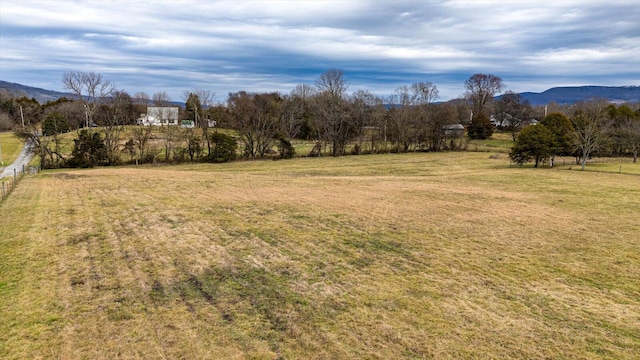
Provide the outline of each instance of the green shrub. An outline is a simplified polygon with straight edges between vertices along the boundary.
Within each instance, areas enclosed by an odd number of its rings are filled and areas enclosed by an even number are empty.
[[[467,128],[468,135],[470,139],[481,140],[488,139],[492,135],[494,131],[494,127],[489,118],[485,114],[481,113],[472,118],[471,124]]]
[[[90,132],[86,130],[81,130],[78,134],[78,138],[74,140],[74,148],[72,152],[72,157],[68,160],[67,165],[71,167],[80,167],[84,168],[104,164],[107,162],[107,153],[105,144],[103,139],[98,132]]]
[[[278,146],[279,152],[279,157],[282,159],[290,159],[294,157],[295,155],[295,150],[290,141],[286,139],[281,137],[279,140]]]
[[[219,163],[228,162],[234,160],[236,156],[237,143],[235,138],[229,135],[219,132],[214,132],[210,137],[211,147],[211,151],[209,155],[204,160],[208,162]]]

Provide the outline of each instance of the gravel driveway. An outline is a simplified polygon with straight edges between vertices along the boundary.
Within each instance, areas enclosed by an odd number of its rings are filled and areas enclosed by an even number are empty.
[[[14,162],[2,170],[0,174],[0,178],[2,178],[14,175],[14,169],[17,169],[18,171],[22,171],[22,166],[27,165],[33,156],[33,153],[30,144],[25,144],[22,149],[20,153]]]

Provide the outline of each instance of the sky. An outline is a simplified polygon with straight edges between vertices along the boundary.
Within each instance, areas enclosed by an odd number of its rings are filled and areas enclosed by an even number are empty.
[[[540,92],[555,86],[601,85],[612,86],[640,85],[640,8],[636,0],[472,1],[182,1],[52,1],[2,0],[0,4],[0,80],[63,92],[62,75],[71,71],[97,72],[129,94],[165,92],[175,101],[183,101],[185,91],[200,89],[215,92],[217,101],[224,102],[229,92],[246,91],[250,92],[273,91],[288,93],[298,84],[314,85],[318,76],[330,69],[341,69],[349,85],[348,91],[367,90],[382,97],[392,94],[396,88],[422,80],[437,85],[442,102],[464,95],[464,81],[477,72],[501,77],[507,90]]]

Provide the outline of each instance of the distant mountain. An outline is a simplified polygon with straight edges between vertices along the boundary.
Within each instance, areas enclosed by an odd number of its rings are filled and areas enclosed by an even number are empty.
[[[519,94],[533,105],[545,105],[551,102],[555,102],[559,104],[572,104],[578,102],[596,98],[605,99],[615,103],[630,102],[640,102],[640,86],[622,86],[618,87],[600,86],[581,86],[577,87],[555,87],[540,93],[530,92],[524,92]],[[0,89],[5,89],[19,96],[26,96],[30,98],[35,98],[39,103],[43,104],[49,101],[54,101],[62,97],[74,98],[75,94],[69,93],[59,92],[12,83],[0,80]],[[178,106],[184,106],[184,102],[173,101],[171,105]],[[496,97],[498,100],[501,96]]]
[[[593,99],[606,99],[611,102],[617,103],[630,102],[640,102],[640,86],[623,86],[619,87],[597,86],[581,86],[577,87],[555,87],[540,93],[528,92],[519,93],[523,99],[529,100],[532,105],[545,105],[551,102],[555,102],[559,104],[571,104],[581,101]]]
[[[49,101],[54,101],[62,97],[70,98],[70,99],[75,97],[75,95],[71,93],[58,92],[49,90],[22,85],[23,84],[12,83],[0,80],[0,89],[5,89],[10,92],[18,96],[24,96],[36,99],[39,103],[43,104]]]
[[[40,104],[44,104],[50,101],[55,101],[60,98],[65,97],[69,99],[76,99],[75,94],[48,90],[40,88],[32,87],[20,84],[8,82],[0,80],[0,90],[6,90],[19,97],[25,96],[28,98],[35,98]],[[184,102],[176,101],[170,101],[169,103],[173,106],[179,106],[184,107]],[[152,105],[152,101],[149,99],[149,105]]]

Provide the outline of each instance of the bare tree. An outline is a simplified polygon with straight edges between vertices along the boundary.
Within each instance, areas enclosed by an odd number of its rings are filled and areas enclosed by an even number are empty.
[[[449,103],[434,105],[436,104],[429,105],[434,108],[431,112],[427,133],[428,148],[432,151],[439,151],[443,149],[452,150],[456,150],[463,147],[461,141],[463,138],[464,131],[447,128],[448,125],[459,124],[458,113],[455,105]]]
[[[529,123],[531,119],[532,110],[531,106],[527,100],[522,99],[521,95],[509,91],[494,103],[494,116],[499,123],[499,127],[507,130],[511,132],[513,141],[516,142],[516,136],[523,126]]]
[[[416,137],[418,149],[422,147],[422,143],[429,139],[434,140],[439,139],[444,136],[444,129],[436,123],[439,123],[432,113],[432,103],[439,97],[439,92],[436,86],[430,82],[415,82],[410,87],[412,95],[412,102],[414,109],[416,125]],[[440,148],[439,141],[431,141],[431,147],[434,151]]]
[[[344,74],[342,70],[335,69],[331,69],[326,72],[320,75],[316,81],[316,87],[318,93],[323,93],[327,94],[332,97],[337,98],[342,98],[345,94],[348,87],[348,83],[344,77]]]
[[[491,102],[495,94],[500,92],[504,87],[504,85],[501,78],[497,76],[489,74],[482,74],[478,73],[473,75],[465,81],[466,92],[465,97],[469,104],[474,115],[479,114],[484,111],[487,104]]]
[[[5,108],[15,124],[28,125],[32,123],[36,123],[41,120],[43,113],[43,106],[40,105],[36,99],[24,97],[14,98],[3,104],[3,108]]]
[[[287,120],[288,124],[284,127],[289,129],[290,138],[298,136],[308,140],[314,139],[319,141],[320,135],[318,132],[318,127],[315,121],[313,110],[314,98],[317,94],[316,88],[310,85],[304,84],[299,84],[292,90],[288,99],[289,99],[291,103],[290,110],[296,114],[294,117]],[[297,134],[293,135],[294,131],[290,130],[297,130]]]
[[[243,92],[229,94],[228,105],[230,110],[233,115],[233,127],[237,132],[245,146],[244,149],[244,156],[249,159],[264,158],[270,151],[274,144],[278,129],[278,125],[280,116],[282,99],[278,93],[258,93],[252,94]]]
[[[586,103],[577,104],[578,109],[570,120],[573,126],[574,141],[581,159],[581,169],[585,169],[587,161],[594,152],[600,149],[608,138],[610,128],[612,123],[606,114],[604,104],[597,101],[593,101]]]
[[[636,163],[638,158],[638,154],[640,150],[640,118],[631,118],[626,120],[625,120],[622,126],[623,136],[623,140],[630,150],[633,156],[633,162]]]
[[[354,134],[354,127],[350,120],[349,115],[348,103],[345,98],[348,85],[341,70],[332,69],[320,75],[316,81],[317,94],[314,99],[314,110],[316,117],[318,129],[322,139],[332,144],[332,156],[339,156],[344,154],[347,142]]]
[[[194,93],[198,96],[202,109],[202,120],[200,125],[203,130],[203,137],[209,139],[208,133],[208,129],[210,126],[211,117],[209,114],[209,110],[213,107],[215,99],[215,93],[209,90],[201,89],[193,89]]]
[[[0,131],[5,131],[13,129],[13,128],[16,125],[10,117],[9,114],[3,111],[0,111]]]
[[[206,110],[214,105],[215,97],[215,93],[209,90],[201,89],[193,89],[191,90],[185,90],[183,93],[183,99],[186,103],[190,96],[195,95],[197,96],[199,100],[203,110],[207,111]]]
[[[151,124],[135,126],[132,131],[133,139],[138,152],[139,161],[148,162],[152,161],[156,155],[154,149],[151,149],[150,144],[149,145],[153,132],[153,126]],[[167,93],[163,91],[153,93],[152,100],[155,107],[169,107],[171,99]],[[164,124],[168,120],[169,114],[163,110],[155,112],[153,115],[160,121],[160,124]],[[146,94],[142,93],[143,94],[137,94],[138,101],[144,99]]]
[[[181,128],[178,126],[174,126],[170,125],[168,126],[164,126],[160,128],[164,136],[163,140],[165,148],[165,161],[168,162],[175,160],[176,156],[175,155],[175,144],[179,141],[180,137],[180,132]]]
[[[350,101],[351,108],[351,112],[350,116],[358,142],[353,153],[359,154],[361,153],[366,134],[366,129],[375,127],[378,113],[376,107],[382,105],[382,100],[368,91],[364,90],[358,90],[352,94]],[[374,141],[372,141],[372,151]]]
[[[133,97],[133,101],[134,105],[138,105],[146,107],[150,104],[150,98],[148,94],[144,92],[136,92]]]
[[[471,110],[468,103],[465,99],[461,98],[457,98],[446,102],[453,107],[456,113],[456,116],[458,123],[465,125],[469,124],[471,122],[472,118]]]
[[[164,91],[160,91],[153,94],[153,97],[152,97],[154,105],[158,107],[165,107],[170,106],[171,99],[169,95]]]
[[[84,103],[86,114],[86,122],[85,126],[90,127],[93,123],[93,117],[96,110],[100,103],[112,93],[114,87],[112,83],[104,79],[101,73],[92,72],[82,72],[74,71],[63,74],[63,86],[73,92],[78,99]]]
[[[149,152],[149,142],[152,136],[152,125],[140,125],[133,127],[132,132],[134,142],[136,147],[138,151],[139,161],[143,162],[150,159]]]
[[[14,97],[15,99],[16,95],[14,91],[9,89],[1,88],[0,91],[0,102],[2,102],[11,101]],[[25,95],[22,96],[26,96],[26,93]]]
[[[315,90],[317,89],[312,86],[307,84],[299,84],[295,86],[295,87],[291,92],[291,96],[298,97],[304,100],[308,100],[312,97],[316,95],[317,91]]]
[[[309,122],[312,120],[311,109],[311,103],[312,97],[316,94],[315,89],[311,86],[305,84],[303,85],[298,85],[291,91],[289,95],[283,96],[283,103],[280,121],[280,130],[284,138],[289,139],[289,140],[298,136],[303,126],[309,126]]]
[[[389,139],[394,142],[396,150],[402,152],[406,152],[410,150],[412,146],[417,143],[420,125],[419,111],[416,106],[416,99],[410,86],[405,85],[395,89],[394,93],[388,98],[388,102],[393,105],[388,114],[387,128]]]
[[[432,112],[432,103],[438,98],[438,90],[436,86],[430,82],[417,82],[407,86],[398,87],[388,100],[393,105],[388,114],[388,134],[391,140],[395,142],[396,150],[406,152],[412,149],[416,150],[422,147],[427,139],[429,133],[433,133],[431,126],[434,119]]]
[[[203,136],[203,138],[207,143],[208,156],[211,152],[211,137],[209,134],[209,128],[216,125],[216,121],[214,117],[215,112],[213,111],[213,107],[215,104],[215,99],[216,95],[213,91],[202,89],[195,89],[195,92],[198,96],[200,100],[203,111],[203,116],[201,125]]]
[[[417,82],[410,85],[410,90],[412,94],[412,103],[415,105],[427,105],[433,103],[439,96],[439,92],[437,88],[433,83],[429,82]]]
[[[133,110],[135,114],[134,120],[142,116],[147,113],[147,109],[152,103],[148,94],[144,92],[137,92],[132,96]]]
[[[283,97],[283,103],[279,127],[283,137],[289,140],[297,136],[302,126],[304,119],[304,106],[300,98],[288,95]]]
[[[25,141],[26,146],[30,146],[40,158],[40,167],[44,169],[49,168],[57,167],[66,160],[64,156],[57,151],[57,138],[54,137],[54,142],[55,148],[51,150],[51,137],[42,135],[42,131],[34,124],[29,124],[23,127],[16,127],[15,131],[15,135]]]
[[[79,101],[69,101],[67,102],[63,102],[54,106],[51,110],[59,112],[66,119],[67,123],[72,129],[76,129],[81,128],[86,121],[85,115],[85,110],[83,102]]]
[[[101,107],[98,123],[102,126],[105,137],[104,142],[107,155],[107,161],[111,164],[117,164],[121,161],[120,152],[120,138],[126,124],[132,123],[135,113],[133,101],[130,95],[124,91],[114,91],[112,95]]]
[[[192,90],[185,90],[183,93],[183,98],[185,102],[185,109],[187,114],[187,118],[195,120],[195,126],[201,129],[202,133],[202,141],[206,143],[208,156],[211,152],[211,143],[209,133],[209,128],[211,124],[211,115],[210,110],[214,104],[215,93],[209,90],[199,89],[194,89]]]
[[[49,167],[58,167],[61,163],[62,158],[59,157],[55,159],[53,157],[54,154],[59,154],[61,147],[61,140],[58,135],[71,131],[65,115],[58,110],[66,108],[64,106],[74,102],[63,97],[55,102],[50,102],[43,106],[44,110],[44,119],[41,124],[42,140],[48,147],[53,141],[53,151],[49,153],[50,159]]]

